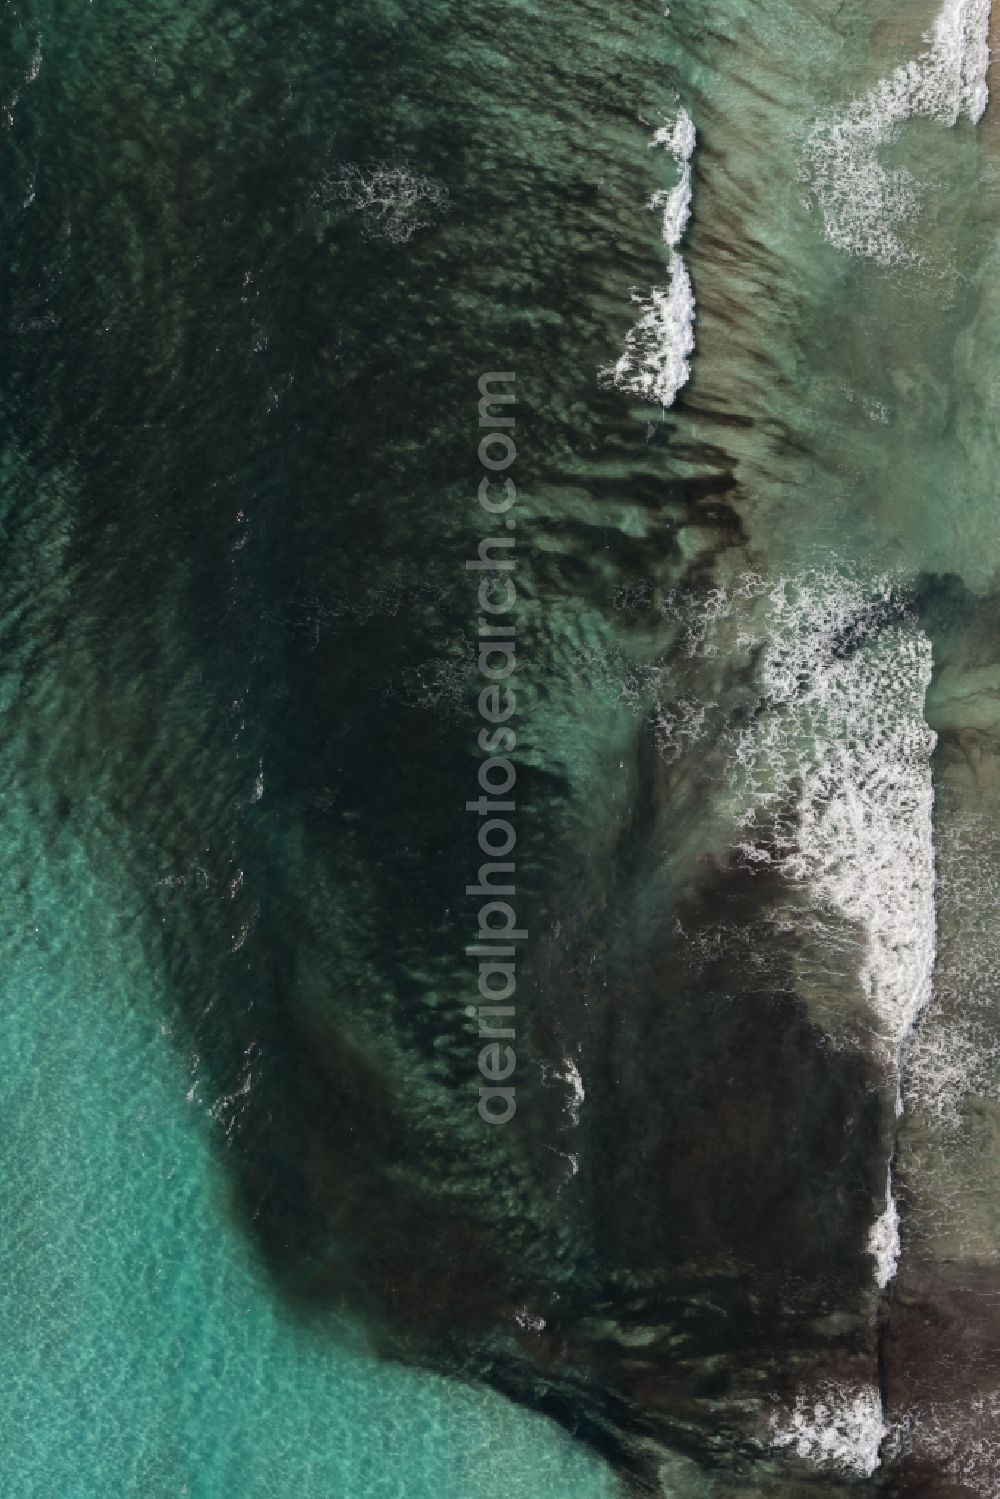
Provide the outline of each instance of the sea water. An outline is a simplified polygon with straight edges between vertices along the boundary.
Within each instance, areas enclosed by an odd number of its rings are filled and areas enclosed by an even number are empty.
[[[995,1452],[973,1429],[994,1408],[989,1315],[996,1255],[997,1026],[990,910],[997,883],[995,216],[998,180],[983,0],[890,4],[557,5],[125,8],[104,1],[66,12],[29,4],[4,19],[5,298],[2,553],[4,1242],[3,1492],[88,1499],[120,1496],[606,1494],[642,1481],[691,1496],[837,1494],[882,1481],[995,1488]],[[475,614],[463,562],[476,549],[477,378],[487,368],[517,371],[520,881],[529,920],[517,1127],[487,1135],[477,1117],[463,891],[477,859],[462,805],[476,777],[471,689]],[[980,1322],[984,1341],[959,1368],[947,1350]],[[924,1336],[925,1307],[944,1308],[947,1335]]]

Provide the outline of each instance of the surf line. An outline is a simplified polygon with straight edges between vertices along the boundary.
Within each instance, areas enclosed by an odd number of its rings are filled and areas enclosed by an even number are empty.
[[[513,575],[516,569],[514,534],[486,537],[479,542],[477,558],[465,562],[466,571],[481,574],[478,586],[478,670],[482,683],[478,696],[478,713],[483,722],[476,739],[482,755],[477,778],[481,795],[465,803],[466,811],[478,815],[477,847],[490,861],[479,866],[476,884],[466,886],[466,896],[479,899],[476,942],[465,949],[467,956],[477,959],[479,1002],[466,1007],[466,1016],[477,1019],[480,1048],[477,1067],[482,1078],[477,1106],[480,1117],[490,1125],[507,1124],[516,1112],[515,1049],[516,944],[529,936],[517,923],[514,849],[518,840],[514,823],[516,767],[509,757],[516,747],[516,733],[510,722],[516,714],[516,694],[511,680],[516,670],[516,626],[511,616],[517,597]],[[515,532],[516,485],[507,472],[516,461],[515,416],[502,409],[515,404],[514,373],[491,371],[479,376],[478,425],[484,431],[478,446],[479,463],[486,472],[478,484],[478,504],[488,518],[502,517],[505,530]]]
[[[669,287],[652,287],[647,298],[633,288],[630,300],[642,311],[638,321],[627,333],[624,352],[614,364],[600,371],[600,380],[668,409],[691,374],[690,359],[694,352],[696,307],[691,277],[678,248],[690,219],[692,199],[692,160],[696,143],[696,130],[689,114],[681,107],[675,119],[656,130],[649,145],[668,151],[679,167],[679,180],[673,189],[656,191],[648,201],[648,208],[662,213],[662,237],[667,247],[667,268],[670,276]]]

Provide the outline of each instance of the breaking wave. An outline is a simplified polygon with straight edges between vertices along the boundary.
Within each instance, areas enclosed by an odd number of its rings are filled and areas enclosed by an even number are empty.
[[[727,657],[750,668],[749,699],[736,720],[718,703],[703,703],[695,716],[684,698],[661,706],[658,721],[671,730],[668,760],[683,752],[677,737],[684,730],[690,742],[709,734],[728,747],[731,811],[739,854],[751,868],[769,867],[805,897],[791,899],[779,919],[798,939],[802,952],[818,954],[813,978],[804,959],[802,983],[814,1013],[834,1045],[860,1044],[878,1060],[902,1110],[902,1075],[918,1038],[917,1022],[930,1002],[936,951],[935,863],[931,759],[936,737],[925,721],[924,703],[931,676],[931,646],[912,609],[907,589],[890,577],[860,578],[826,567],[769,582],[749,573],[730,589],[718,587],[699,600],[670,600],[666,609],[679,622],[688,659]],[[880,1289],[894,1278],[899,1256],[899,1214],[889,1177],[883,1210],[873,1223],[868,1245]],[[850,996],[860,986],[862,1012]]]
[[[679,164],[680,178],[675,188],[654,193],[647,206],[662,213],[662,235],[668,249],[669,287],[653,287],[647,297],[632,291],[632,300],[641,310],[640,318],[626,336],[626,348],[614,366],[602,371],[602,377],[620,388],[665,408],[670,406],[690,375],[690,358],[693,353],[696,307],[690,275],[677,249],[690,217],[692,192],[692,161],[697,135],[690,117],[682,108],[673,122],[658,128],[649,144],[667,150]]]
[[[975,124],[983,116],[988,98],[990,0],[947,0],[926,40],[926,51],[896,69],[867,94],[853,101],[842,115],[816,123],[805,148],[804,176],[811,184],[822,213],[827,238],[840,249],[883,265],[917,263],[921,258],[900,236],[900,227],[920,210],[920,189],[915,177],[905,167],[887,168],[878,157],[904,121],[922,116],[953,127],[963,115]]]
[[[830,1383],[809,1396],[798,1395],[792,1409],[775,1415],[771,1423],[771,1443],[777,1449],[791,1449],[799,1457],[817,1465],[869,1477],[879,1465],[881,1444],[886,1432],[880,1395],[876,1386],[860,1387]]]

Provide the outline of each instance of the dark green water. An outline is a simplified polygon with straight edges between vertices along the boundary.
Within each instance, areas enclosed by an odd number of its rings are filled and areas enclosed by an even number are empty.
[[[992,1494],[995,1328],[997,1099],[992,923],[996,730],[995,124],[983,105],[977,5],[802,3],[467,5],[122,6],[8,6],[3,19],[3,369],[0,627],[4,1124],[2,1494],[36,1499],[478,1499],[479,1494],[744,1496]],[[516,769],[517,1115],[500,1129],[479,1117],[474,940],[479,733],[476,575],[464,566],[489,533],[516,541]],[[698,308],[690,376],[664,411],[661,387],[608,378],[658,289],[690,276]],[[513,371],[518,501],[510,533],[478,506],[479,378]],[[668,247],[660,224],[685,165],[651,140],[685,110],[695,124],[692,217]],[[391,204],[360,201],[383,167]]]

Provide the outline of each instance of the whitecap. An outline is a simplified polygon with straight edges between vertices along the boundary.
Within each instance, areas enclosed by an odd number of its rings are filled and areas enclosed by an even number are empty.
[[[810,1395],[799,1394],[791,1411],[784,1410],[772,1417],[771,1442],[776,1449],[791,1449],[801,1458],[820,1466],[869,1477],[880,1464],[880,1449],[886,1430],[880,1395],[874,1386],[853,1387],[846,1384],[829,1383]]]
[[[652,288],[647,297],[633,289],[632,300],[642,311],[638,321],[627,335],[625,350],[614,365],[601,371],[601,377],[627,392],[667,408],[690,377],[690,359],[695,347],[694,331],[696,307],[690,275],[677,249],[690,219],[692,196],[692,161],[697,135],[691,118],[682,108],[676,117],[656,130],[649,145],[667,150],[679,164],[680,176],[675,188],[654,193],[646,206],[662,213],[662,235],[668,251],[669,286]]]
[[[891,1170],[887,1176],[886,1193],[886,1206],[882,1214],[876,1219],[869,1236],[868,1251],[876,1260],[876,1283],[883,1291],[894,1280],[898,1266],[900,1251],[899,1216],[897,1204],[892,1190]]]
[[[917,263],[921,257],[899,236],[902,225],[917,214],[921,200],[918,180],[905,168],[887,169],[879,159],[879,150],[891,141],[900,125],[910,118],[931,118],[953,127],[963,115],[975,124],[982,117],[988,98],[990,0],[947,0],[926,39],[926,51],[896,69],[867,94],[852,101],[841,115],[817,122],[806,143],[803,175],[810,182],[823,217],[826,237],[838,248],[883,265]]]
[[[776,863],[789,878],[807,883],[817,908],[838,913],[865,935],[859,977],[887,1055],[898,1071],[900,1052],[930,997],[935,948],[932,753],[936,738],[924,719],[924,700],[931,676],[931,644],[912,616],[897,608],[892,581],[883,577],[868,585],[820,570],[794,579],[781,579],[769,590],[765,611],[767,640],[758,669],[762,711],[734,743],[746,800],[740,817],[751,834],[770,811],[776,818],[766,850],[753,838],[743,843],[744,853]]]
[[[931,645],[898,583],[890,577],[854,577],[829,568],[815,568],[769,583],[748,573],[734,589],[717,588],[692,609],[671,597],[665,606],[682,627],[688,656],[702,658],[733,651],[755,670],[752,694],[741,723],[716,730],[729,755],[732,814],[738,851],[750,871],[768,867],[800,890],[777,915],[785,930],[802,936],[803,992],[832,1045],[862,1044],[874,1054],[901,1110],[901,1076],[917,1045],[917,1026],[932,997],[937,928],[931,756],[937,739],[925,719],[925,697],[931,678]],[[872,1226],[868,1244],[881,1290],[893,1280],[899,1256],[899,1210],[887,1181],[885,1207]],[[852,1011],[848,996],[859,984],[861,1005]],[[808,953],[820,955],[809,979]]]
[[[690,359],[694,349],[695,300],[689,274],[680,256],[672,250],[669,261],[671,280],[668,288],[653,288],[647,298],[633,291],[632,300],[642,310],[639,320],[627,335],[625,350],[609,373],[616,386],[667,409],[690,377]]]

